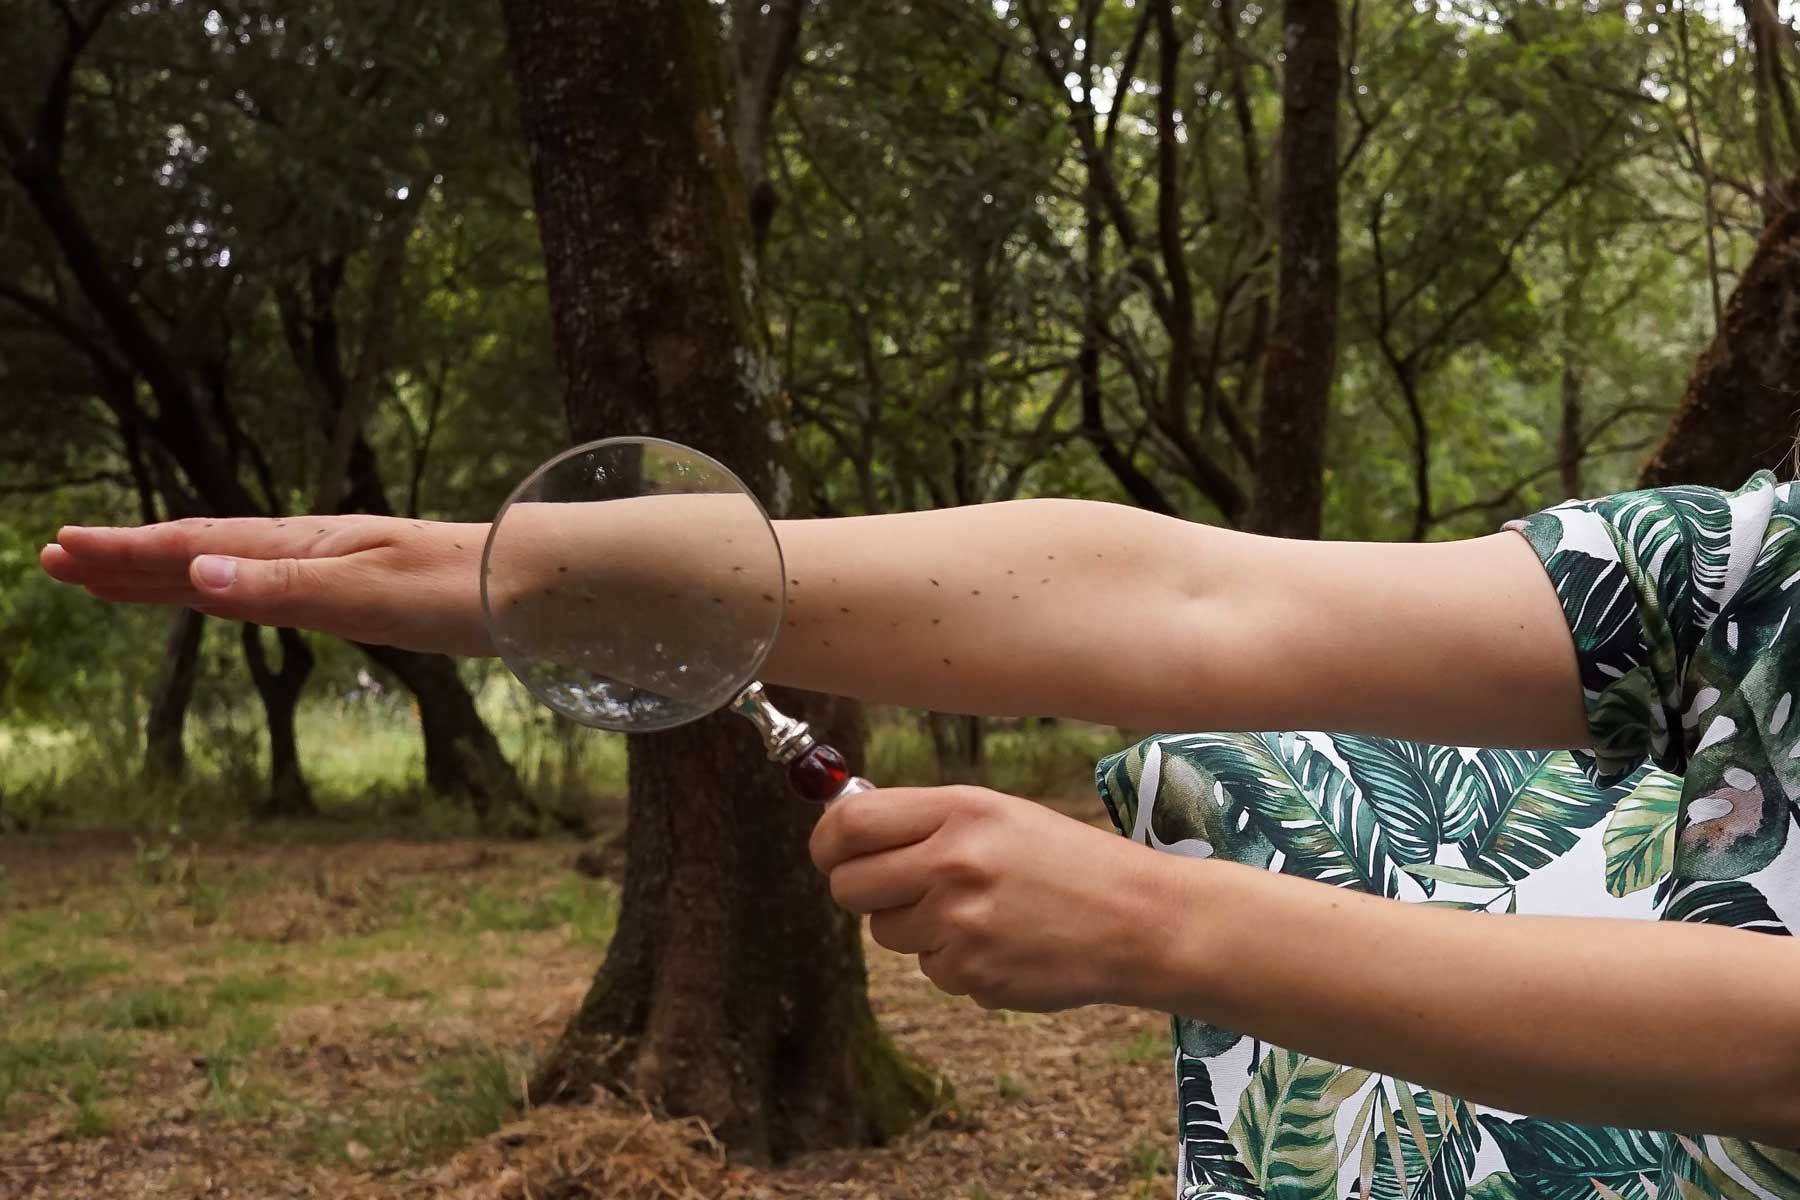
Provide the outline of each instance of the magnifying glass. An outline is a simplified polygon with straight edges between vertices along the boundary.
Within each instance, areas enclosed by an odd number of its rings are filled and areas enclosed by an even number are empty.
[[[727,707],[755,724],[770,759],[784,766],[792,790],[822,804],[873,786],[850,773],[842,755],[773,705],[755,676],[778,637],[788,583],[779,544],[766,512],[738,477],[713,458],[679,443],[648,437],[620,437],[591,442],[563,452],[537,468],[509,496],[491,527],[481,561],[483,621],[504,664],[540,702],[576,723],[617,732],[646,733],[673,728]]]

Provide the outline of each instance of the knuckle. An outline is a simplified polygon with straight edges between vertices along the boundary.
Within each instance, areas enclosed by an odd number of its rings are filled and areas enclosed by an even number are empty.
[[[963,830],[948,840],[940,867],[946,877],[963,885],[978,886],[992,879],[998,865],[996,856],[988,838],[973,830]]]
[[[993,905],[986,897],[975,895],[960,897],[946,906],[941,918],[945,927],[966,942],[981,942],[985,939],[993,921]]]

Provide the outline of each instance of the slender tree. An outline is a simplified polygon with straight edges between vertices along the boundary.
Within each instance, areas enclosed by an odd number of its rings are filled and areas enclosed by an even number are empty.
[[[1336,362],[1339,265],[1338,112],[1342,76],[1338,0],[1287,0],[1284,15],[1284,63],[1278,209],[1279,270],[1274,322],[1264,358],[1255,493],[1249,524],[1260,533],[1315,538],[1320,533],[1326,421]]]

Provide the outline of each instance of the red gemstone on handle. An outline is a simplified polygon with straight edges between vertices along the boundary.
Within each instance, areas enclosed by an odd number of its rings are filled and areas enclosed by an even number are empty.
[[[815,744],[787,766],[787,778],[794,791],[804,798],[822,804],[834,799],[848,782],[850,775],[848,765],[840,753],[828,745]]]

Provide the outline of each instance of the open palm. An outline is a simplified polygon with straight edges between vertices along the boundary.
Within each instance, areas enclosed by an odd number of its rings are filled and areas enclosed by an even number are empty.
[[[133,528],[64,527],[39,556],[49,575],[107,601],[184,606],[226,619],[317,630],[359,642],[467,656],[493,653],[479,614],[479,560],[488,526],[368,516],[288,517],[284,518],[192,519]]]

